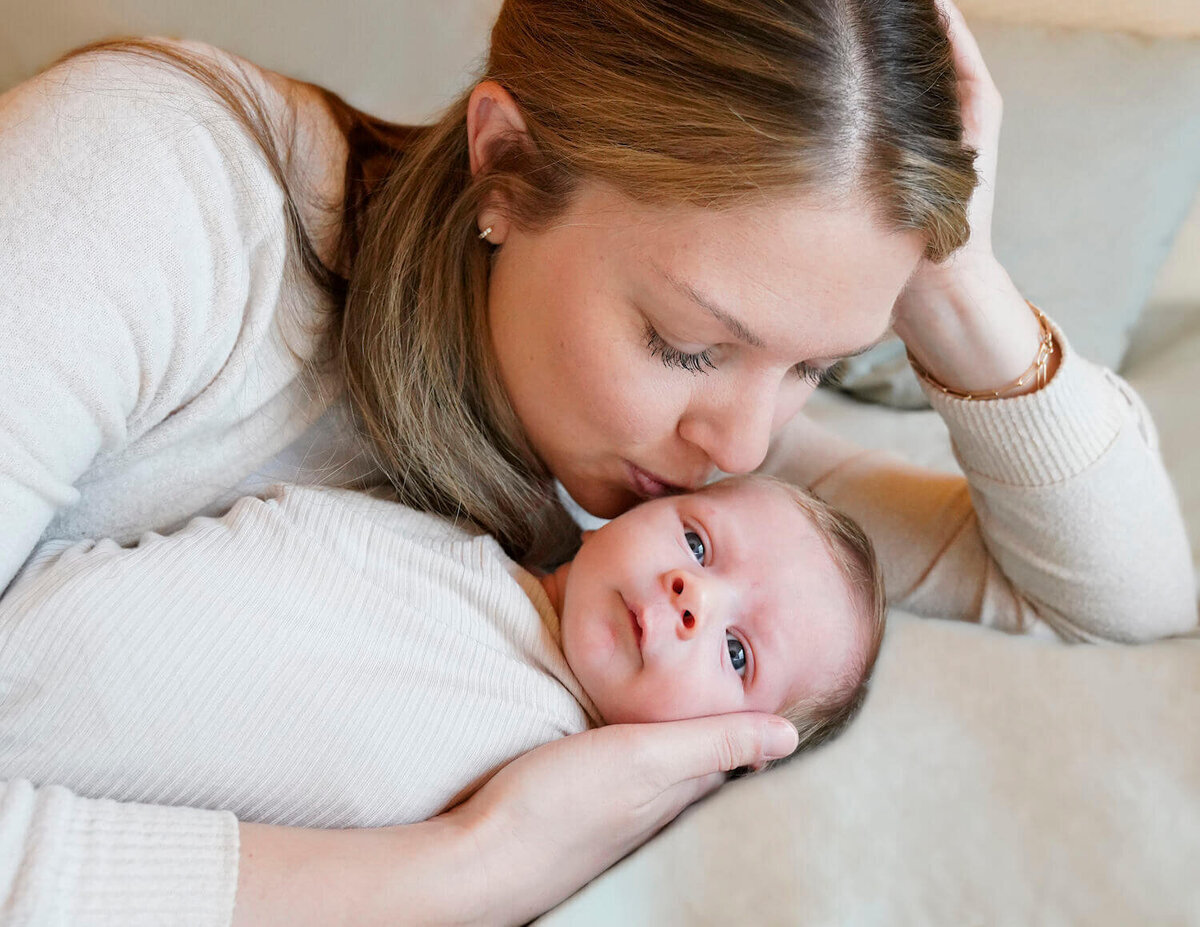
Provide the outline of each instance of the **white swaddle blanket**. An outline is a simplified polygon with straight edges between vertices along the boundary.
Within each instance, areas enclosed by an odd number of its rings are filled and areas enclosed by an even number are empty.
[[[195,518],[173,535],[144,534],[136,546],[122,548],[110,540],[44,543],[0,601],[0,778],[65,785],[83,796],[232,810],[243,820],[316,827],[378,826],[426,819],[468,794],[508,760],[542,743],[601,723],[561,653],[558,620],[540,583],[506,556],[495,540],[362,492],[280,484],[259,497],[243,497],[222,518]]]

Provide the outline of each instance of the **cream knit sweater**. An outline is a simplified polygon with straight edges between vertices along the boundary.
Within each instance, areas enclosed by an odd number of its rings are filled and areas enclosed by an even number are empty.
[[[299,691],[294,677],[316,678],[317,664],[295,664],[303,648],[368,673],[385,637],[372,619],[388,607],[386,558],[373,541],[387,533],[369,518],[303,515],[282,500],[274,514],[294,516],[298,538],[316,526],[354,567],[322,587],[318,553],[285,534],[284,554],[223,565],[218,582],[247,582],[265,597],[311,588],[301,622],[250,627],[222,627],[220,614],[190,609],[181,592],[203,602],[202,582],[183,569],[112,599],[106,589],[63,606],[51,578],[79,554],[131,563],[116,545],[184,527],[195,514],[220,515],[239,497],[281,478],[298,485],[375,477],[350,426],[335,376],[302,372],[284,345],[311,352],[304,327],[319,307],[288,254],[279,191],[250,139],[198,85],[148,62],[88,56],[38,76],[0,97],[0,586],[6,587],[41,540],[45,546],[3,600],[7,616],[0,630],[0,755],[8,782],[0,799],[0,911],[6,923],[228,925],[237,878],[237,818],[295,814],[298,821],[386,820],[394,809],[354,771],[372,763],[403,765],[429,751],[387,736],[386,704],[363,708],[368,695],[349,671]],[[1146,409],[1120,378],[1083,360],[1062,337],[1063,362],[1048,388],[1014,400],[968,403],[930,396],[950,431],[966,479],[931,473],[810,431],[802,418],[775,444],[767,468],[809,485],[860,520],[877,543],[893,601],[915,611],[1070,639],[1144,639],[1189,629],[1197,620],[1187,540]],[[94,708],[93,728],[33,707],[89,685],[77,645],[109,675],[106,697],[128,707],[148,681],[162,685],[190,647],[191,684],[177,693],[175,725],[160,729]],[[548,658],[532,656],[527,632],[495,619],[509,665],[531,660],[525,679],[551,697],[540,723],[556,730],[582,722],[565,704],[570,682]],[[207,750],[193,780],[166,777],[146,743],[159,733],[177,751],[183,716],[199,722]],[[180,623],[158,633],[121,609],[151,599]],[[294,166],[300,175],[327,162],[334,143],[304,147]],[[304,780],[287,759],[299,741],[323,757]],[[276,111],[286,105],[266,74],[241,61]],[[447,560],[458,593],[476,579],[465,556]],[[41,725],[61,725],[60,743],[21,740]],[[345,711],[372,711],[377,724],[338,725]],[[147,557],[187,548],[150,537]],[[491,564],[499,586],[512,593],[514,575]],[[185,44],[228,65],[235,59],[199,43]],[[108,795],[146,796],[154,805],[111,800]],[[73,547],[78,538],[113,539]],[[278,726],[281,740],[258,739]]]
[[[127,548],[108,540],[42,543],[0,601],[6,698],[0,705],[0,779],[19,777],[66,786],[77,793],[134,801],[228,809],[242,819],[311,827],[365,827],[422,821],[445,809],[508,761],[542,743],[604,723],[562,655],[557,616],[539,580],[509,559],[494,538],[360,491],[278,484],[258,497],[242,497],[221,518],[198,517],[170,536],[149,532]]]

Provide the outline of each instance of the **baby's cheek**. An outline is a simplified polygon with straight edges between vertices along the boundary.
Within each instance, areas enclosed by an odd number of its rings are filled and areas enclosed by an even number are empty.
[[[720,700],[704,687],[697,687],[694,680],[676,678],[668,679],[655,679],[652,685],[646,686],[639,692],[633,708],[640,716],[639,720],[645,722],[677,720],[722,713],[734,709],[720,705]]]

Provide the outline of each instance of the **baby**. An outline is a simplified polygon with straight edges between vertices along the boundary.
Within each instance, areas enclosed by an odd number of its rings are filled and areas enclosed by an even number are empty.
[[[243,820],[316,827],[362,827],[421,821],[461,801],[512,758],[547,741],[608,723],[666,720],[745,710],[781,713],[799,728],[802,744],[823,738],[854,714],[878,650],[884,622],[882,587],[870,544],[851,521],[795,487],[763,477],[735,477],[693,493],[650,500],[586,535],[576,557],[550,575],[536,576],[510,560],[493,537],[365,492],[279,484],[260,497],[244,496],[220,517],[196,517],[170,535],[148,532],[126,547],[111,540],[48,541],[38,548],[0,601],[0,778],[63,785],[89,797],[229,809]]]
[[[660,721],[748,710],[780,713],[798,728],[801,746],[821,740],[854,715],[881,642],[885,613],[882,581],[870,542],[853,521],[797,487],[764,476],[731,477],[694,492],[647,501],[593,532],[587,532],[576,558],[541,580],[560,619],[563,652],[573,672],[607,723]]]

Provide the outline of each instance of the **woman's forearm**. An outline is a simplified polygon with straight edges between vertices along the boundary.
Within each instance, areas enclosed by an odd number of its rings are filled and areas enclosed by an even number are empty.
[[[955,258],[937,270],[937,279],[927,273],[918,292],[905,293],[904,313],[898,313],[893,327],[919,363],[940,384],[956,391],[977,392],[999,389],[1025,374],[1037,354],[1040,336],[1039,321],[1003,267],[993,258]],[[1034,390],[1033,377],[1022,387],[1005,392],[1006,398]],[[1058,350],[1050,358],[1047,373],[1052,377],[1059,361]]]
[[[460,924],[481,922],[489,906],[471,860],[472,838],[452,814],[411,825],[362,829],[322,830],[249,823],[239,823],[240,846],[238,883],[233,918],[233,927],[339,927],[406,924]]]
[[[1137,394],[1121,378],[1077,355],[1063,334],[1061,367],[1046,388],[1015,400],[965,401],[926,391],[949,431],[956,459],[966,477],[925,469],[884,451],[868,451],[800,415],[778,434],[762,470],[804,485],[857,520],[872,539],[883,566],[890,604],[925,615],[974,621],[1007,631],[1040,635],[1045,631],[1067,640],[1147,641],[1196,628],[1196,611],[1189,545],[1179,506],[1158,451],[1153,421]]]

